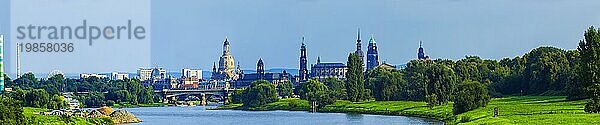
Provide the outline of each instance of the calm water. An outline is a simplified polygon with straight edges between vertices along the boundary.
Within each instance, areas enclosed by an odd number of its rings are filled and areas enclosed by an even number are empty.
[[[198,106],[194,107],[153,107],[127,108],[124,109],[134,114],[145,122],[139,123],[137,124],[141,125],[192,125],[206,124],[219,125],[321,125],[376,125],[419,124],[443,124],[438,121],[429,119],[411,117],[393,116],[370,115],[335,113],[311,113],[300,111],[248,111],[226,110],[206,110],[206,107]]]

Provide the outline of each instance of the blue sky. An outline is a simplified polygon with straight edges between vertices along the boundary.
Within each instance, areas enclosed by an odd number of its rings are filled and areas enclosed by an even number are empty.
[[[232,53],[243,69],[254,69],[258,58],[264,59],[266,68],[276,68],[280,67],[297,68],[301,35],[306,37],[309,63],[314,63],[319,55],[324,62],[345,62],[347,55],[355,49],[356,29],[361,27],[363,42],[363,49],[366,53],[366,43],[373,33],[379,45],[380,61],[395,64],[402,64],[416,57],[419,41],[423,41],[426,54],[433,58],[461,59],[466,55],[476,55],[486,59],[498,59],[521,55],[539,46],[553,46],[565,49],[575,49],[577,43],[582,37],[583,32],[590,26],[598,26],[600,22],[600,1],[594,0],[458,0],[287,0],[220,0],[216,1],[198,0],[152,0],[151,11],[152,40],[151,51],[151,59],[152,65],[164,67],[173,72],[186,67],[210,70],[213,62],[218,62],[225,35],[230,39]],[[5,18],[0,18],[0,32],[8,32],[9,20]],[[0,16],[8,17],[7,0],[1,0]],[[137,69],[115,69],[134,72]],[[75,66],[85,70],[86,66]]]

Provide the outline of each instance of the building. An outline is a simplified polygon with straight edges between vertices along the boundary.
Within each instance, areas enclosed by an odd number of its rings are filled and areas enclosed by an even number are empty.
[[[217,89],[226,89],[230,88],[230,84],[229,81],[219,81],[213,80],[211,81],[204,81],[200,82],[199,86],[198,84],[198,89],[209,90],[214,89],[212,90]]]
[[[320,58],[318,58],[317,63],[311,66],[311,71],[310,76],[311,74],[311,79],[318,79],[318,80],[323,82],[327,77],[332,77],[341,80],[345,80],[345,76],[347,71],[347,66],[343,63],[324,63],[320,62]]]
[[[300,50],[300,62],[299,77],[298,81],[300,82],[304,82],[308,80],[308,76],[307,61],[306,45],[304,43],[304,37],[302,37],[302,42]]]
[[[73,110],[80,109],[80,104],[78,100],[73,98],[73,93],[71,92],[65,92],[67,93],[62,93],[63,96],[65,100],[68,104],[70,110]]]
[[[429,60],[429,56],[426,56],[424,52],[424,49],[422,47],[422,42],[421,40],[419,45],[418,52],[417,56],[418,54],[418,59],[421,60]]]
[[[120,80],[129,79],[129,75],[128,73],[124,73],[112,72],[111,75],[111,80]]]
[[[372,69],[379,65],[380,65],[378,57],[378,54],[376,42],[374,36],[372,36],[369,41],[368,49],[367,54],[367,67],[366,69],[367,71]]]
[[[261,58],[257,63],[256,73],[248,74],[244,74],[240,75],[240,78],[235,81],[233,85],[233,88],[242,88],[247,87],[251,83],[258,80],[264,80],[268,81],[276,86],[285,82],[288,82],[292,78],[291,74],[287,73],[284,69],[283,73],[265,73],[264,68],[264,64]]]
[[[80,74],[80,79],[88,78],[93,77],[100,78],[98,79],[103,79],[108,78],[108,76],[103,74],[96,74],[92,73],[92,74],[91,74],[84,73]]]
[[[181,89],[197,89],[200,82],[201,81],[199,77],[185,77],[181,78],[181,84],[179,84],[178,88]]]
[[[357,33],[356,50],[354,53],[358,55],[360,57],[361,61],[364,60],[364,55],[362,49],[361,41],[360,36],[360,28],[359,28]]]
[[[182,69],[182,78],[192,77],[196,77],[197,78],[202,79],[202,70],[198,69],[194,69],[184,68],[186,69]]]
[[[230,44],[227,38],[226,38],[223,45],[223,53],[219,60],[219,62],[218,71],[216,68],[214,63],[213,66],[212,78],[214,80],[234,80],[238,78],[239,71],[235,71],[234,57],[231,55],[230,50]]]
[[[166,79],[167,77],[167,73],[165,69],[161,68],[139,68],[137,71],[138,76],[140,81],[154,80],[161,79]]]
[[[179,80],[177,78],[169,77],[170,78],[161,79],[147,80],[141,83],[145,86],[152,86],[154,90],[171,89],[177,88],[179,84]]]

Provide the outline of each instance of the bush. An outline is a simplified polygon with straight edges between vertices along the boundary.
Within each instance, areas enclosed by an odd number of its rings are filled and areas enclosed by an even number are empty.
[[[484,84],[479,83],[481,82],[466,80],[461,83],[458,87],[458,92],[456,96],[455,96],[453,108],[454,114],[458,114],[466,112],[475,109],[479,107],[485,107],[490,100],[490,97]]]
[[[111,100],[107,100],[109,101],[106,101],[106,106],[114,106],[115,102],[116,101]]]
[[[25,123],[26,119],[24,115],[23,114],[23,109],[21,106],[21,102],[17,100],[13,99],[9,97],[0,97],[0,122],[3,124],[11,125],[12,124],[21,124]]]
[[[460,123],[464,123],[469,122],[471,121],[471,117],[466,115],[462,116],[461,115],[460,122]]]
[[[600,113],[600,104],[599,100],[593,99],[589,99],[591,100],[587,102],[585,106],[584,111],[590,113]]]

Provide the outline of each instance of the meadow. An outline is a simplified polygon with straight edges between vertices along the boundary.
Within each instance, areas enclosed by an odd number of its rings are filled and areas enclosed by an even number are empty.
[[[64,125],[68,123],[70,124],[81,125],[94,125],[109,124],[113,124],[111,119],[109,118],[92,118],[74,117],[76,116],[70,117],[63,116],[49,115],[40,115],[40,111],[41,112],[51,111],[48,109],[37,108],[27,107],[22,108],[24,109],[23,113],[26,118],[29,122],[31,124],[55,125]]]
[[[323,108],[319,112],[357,113],[366,114],[411,116],[436,119],[444,121],[450,124],[600,124],[600,114],[594,114],[586,113],[582,110],[586,100],[572,101],[566,100],[564,96],[512,96],[514,97],[496,98],[492,99],[488,105],[462,114],[454,115],[452,111],[452,102],[431,108],[427,106],[425,102],[403,101],[379,101],[351,102],[343,100],[339,100],[334,103]],[[310,106],[307,101],[295,98],[289,99],[280,99],[279,101],[255,108],[243,108],[241,104],[232,104],[219,107],[219,109],[258,110],[285,110],[310,111]],[[494,108],[499,108],[499,117],[493,117]]]

